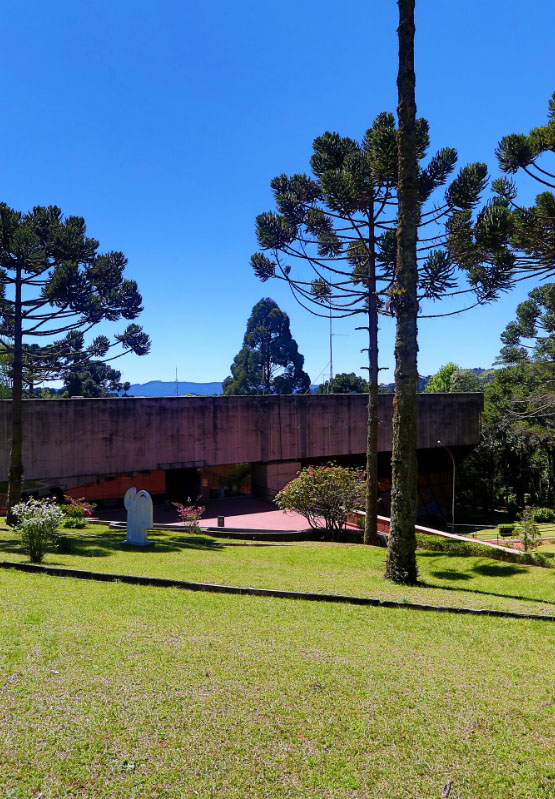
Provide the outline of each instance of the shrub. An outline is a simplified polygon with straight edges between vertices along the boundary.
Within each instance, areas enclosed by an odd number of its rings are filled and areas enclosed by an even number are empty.
[[[275,502],[280,509],[295,511],[304,516],[313,529],[326,528],[336,540],[344,531],[349,517],[364,504],[366,485],[363,470],[338,466],[332,463],[322,466],[311,466],[300,471],[297,478],[284,487],[275,497]]]
[[[511,537],[514,535],[515,525],[513,524],[498,524],[498,532],[501,537]]]
[[[190,532],[198,532],[199,530],[198,521],[205,509],[205,507],[191,502],[191,498],[188,496],[187,501],[190,505],[184,505],[180,503],[172,503],[177,509],[178,515],[181,521],[188,527]]]
[[[494,550],[469,540],[468,542],[420,533],[416,533],[417,548],[429,551],[443,552],[456,555],[487,555]]]
[[[64,511],[51,500],[37,500],[31,497],[27,502],[18,504],[13,507],[13,513],[17,520],[14,530],[20,534],[23,549],[33,563],[41,563],[47,549],[54,547],[57,539],[57,530],[64,517]]]
[[[516,533],[522,541],[523,547],[525,552],[538,547],[541,541],[539,530],[537,524],[531,517],[530,509],[526,507],[522,514],[521,519],[516,526]]]
[[[532,553],[523,553],[519,562],[528,565],[533,565],[548,568],[554,568],[554,561],[555,553],[541,553],[536,552]]]
[[[498,549],[486,546],[470,540],[468,542],[444,538],[443,537],[416,533],[417,549],[446,553],[459,556],[465,556],[482,557],[514,563],[539,566],[549,568],[553,567],[553,558],[547,553],[539,554],[525,553],[521,554],[513,549],[509,548]]]
[[[64,496],[68,503],[61,507],[65,514],[65,518],[63,524],[64,528],[83,529],[86,525],[86,518],[90,518],[96,505],[87,503],[84,498],[75,499],[69,496]]]
[[[555,522],[555,510],[548,508],[531,508],[529,512],[531,518],[534,522],[541,523],[546,523]]]

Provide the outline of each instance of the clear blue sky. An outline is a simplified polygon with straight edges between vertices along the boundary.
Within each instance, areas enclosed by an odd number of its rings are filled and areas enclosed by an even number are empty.
[[[170,0],[108,0],[33,2],[3,4],[0,199],[22,211],[38,204],[58,204],[65,213],[85,216],[89,234],[100,240],[102,249],[122,249],[129,259],[128,276],[137,280],[146,306],[140,321],[153,340],[149,357],[129,356],[117,362],[125,380],[174,379],[176,365],[181,380],[223,380],[240,346],[251,307],[263,296],[272,296],[290,316],[292,329],[313,382],[328,365],[328,324],[303,312],[280,282],[259,283],[251,272],[248,259],[257,248],[254,233],[255,215],[273,207],[268,181],[277,174],[307,171],[313,138],[329,129],[359,139],[379,112],[396,108],[397,9],[394,0],[341,4],[327,0],[205,3]],[[447,145],[458,148],[461,163],[484,160],[497,175],[493,149],[502,134],[526,131],[545,122],[548,98],[555,88],[554,0],[464,0],[417,0],[417,112],[431,123],[432,149]],[[490,366],[499,349],[499,334],[533,284],[529,283],[497,303],[455,319],[421,322],[419,372],[427,375],[451,359],[465,367]],[[334,371],[361,371],[365,342],[352,321],[335,324]],[[393,329],[386,323],[381,333],[382,381],[392,380]]]

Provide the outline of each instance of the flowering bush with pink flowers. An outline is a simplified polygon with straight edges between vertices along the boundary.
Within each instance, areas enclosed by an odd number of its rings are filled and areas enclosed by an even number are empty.
[[[279,508],[297,512],[306,518],[312,528],[326,528],[336,540],[346,528],[348,519],[354,511],[364,506],[366,486],[365,474],[362,469],[341,467],[332,462],[324,466],[310,466],[301,470],[296,478],[283,488],[275,497],[275,501]]]
[[[190,531],[199,532],[198,520],[202,515],[206,507],[191,502],[191,497],[187,498],[188,505],[184,505],[180,503],[172,503],[177,509],[178,515],[181,521],[188,527]]]
[[[90,518],[96,505],[86,502],[84,498],[75,499],[67,495],[63,498],[68,502],[61,507],[65,515],[63,526],[67,528],[80,529],[86,527],[86,518]]]

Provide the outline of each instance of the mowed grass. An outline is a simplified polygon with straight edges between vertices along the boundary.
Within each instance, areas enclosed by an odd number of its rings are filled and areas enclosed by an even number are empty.
[[[249,597],[198,594],[179,590],[88,582],[4,571],[0,573],[0,796],[12,799],[86,797],[101,799],[259,798],[424,799],[449,795],[453,799],[544,799],[555,795],[555,678],[547,665],[555,659],[555,628],[546,622],[437,614]]]
[[[518,535],[504,539],[499,535],[497,526],[492,528],[485,528],[474,533],[468,534],[470,538],[476,538],[484,540],[492,540],[496,541],[498,538],[500,543],[504,541],[518,540]],[[551,523],[537,523],[539,533],[541,538],[555,538],[555,524]],[[517,522],[514,523],[516,526]]]
[[[208,582],[231,585],[364,596],[486,609],[497,609],[555,615],[555,570],[497,561],[487,558],[418,551],[419,585],[414,587],[398,586],[383,580],[385,549],[357,545],[313,543],[280,546],[227,546],[210,537],[158,531],[148,534],[157,544],[153,550],[130,550],[120,545],[125,533],[92,526],[88,530],[70,535],[72,553],[47,553],[45,564],[113,573],[167,577],[189,581]],[[0,530],[0,559],[15,561],[26,560],[12,531]]]

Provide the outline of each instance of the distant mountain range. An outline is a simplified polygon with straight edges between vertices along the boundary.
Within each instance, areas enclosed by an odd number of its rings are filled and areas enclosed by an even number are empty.
[[[155,380],[142,384],[132,384],[127,394],[131,396],[151,397],[170,396],[192,394],[206,396],[222,394],[222,382],[216,382],[200,383],[184,381],[166,381]]]
[[[161,381],[156,380],[141,384],[132,384],[126,395],[138,397],[157,397],[190,395],[203,396],[209,396],[220,395],[223,393],[222,382],[216,382],[200,383],[185,381],[179,381],[176,385],[176,381]],[[390,384],[380,384],[381,389],[387,391],[392,391],[394,387],[394,383]],[[421,378],[421,386],[420,390],[423,390],[430,377]],[[319,385],[311,385],[310,390],[312,394],[319,390]]]
[[[216,382],[200,383],[185,381],[164,381],[153,380],[143,384],[132,384],[130,388],[127,392],[128,396],[143,397],[179,396],[188,395],[207,396],[220,395],[223,393],[222,382]],[[316,385],[311,385],[311,392],[314,392],[320,387]]]
[[[223,394],[222,382],[213,382],[201,383],[185,381],[166,381],[154,380],[143,384],[132,384],[127,393],[130,396],[143,397],[180,396],[187,395],[208,396],[219,395]],[[423,391],[431,376],[420,377],[420,391]],[[389,384],[380,384],[381,389],[387,391],[393,391],[394,383]],[[472,369],[477,375],[492,371],[479,368]],[[311,393],[316,392],[320,386],[311,384]],[[492,377],[486,375],[486,381]]]

